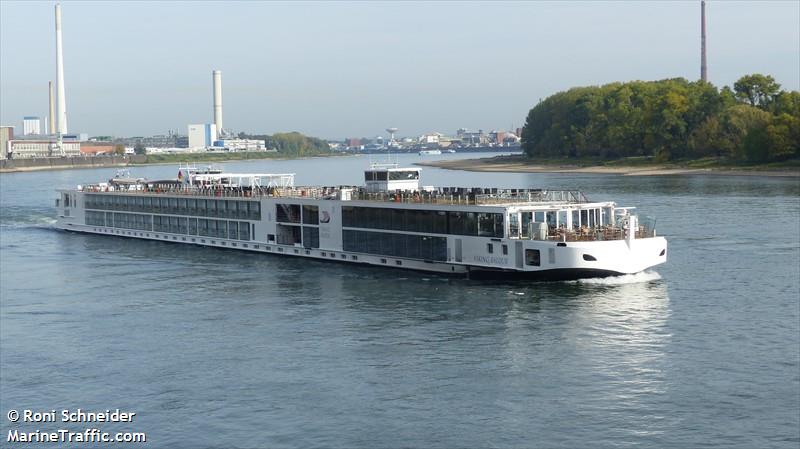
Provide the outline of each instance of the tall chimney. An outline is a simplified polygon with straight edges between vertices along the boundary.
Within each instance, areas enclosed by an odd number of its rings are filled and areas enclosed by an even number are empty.
[[[56,99],[57,115],[57,129],[59,134],[65,134],[68,132],[65,102],[64,74],[63,71],[63,59],[61,21],[61,9],[60,4],[55,4],[55,11],[56,39],[56,62],[57,74],[56,83],[57,95]]]
[[[703,0],[701,2],[701,81],[707,82],[707,70],[706,47],[706,26],[705,5],[705,1]]]
[[[50,135],[55,135],[55,108],[53,90],[53,85],[52,81],[48,81],[49,89],[49,116],[47,133]]]
[[[223,132],[222,107],[221,78],[221,71],[215,69],[212,74],[213,82],[214,119],[214,121],[218,135],[222,136]]]

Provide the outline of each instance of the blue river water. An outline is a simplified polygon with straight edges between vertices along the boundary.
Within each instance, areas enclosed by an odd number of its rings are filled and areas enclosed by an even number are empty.
[[[590,199],[613,200],[656,218],[658,233],[669,238],[669,263],[639,275],[581,282],[495,284],[402,271],[164,243],[68,233],[53,229],[55,189],[111,178],[114,168],[5,174],[0,178],[0,444],[5,448],[9,431],[103,430],[145,432],[148,440],[137,447],[352,447],[397,448],[511,447],[788,448],[800,447],[800,183],[798,179],[754,176],[630,176],[583,174],[475,173],[424,168],[424,185],[566,188],[584,190]],[[223,163],[231,171],[297,173],[297,184],[359,184],[369,157]],[[9,410],[120,410],[137,413],[132,423],[13,423],[6,418]],[[132,168],[133,176],[175,177],[175,165]],[[416,155],[400,155],[401,165],[421,159]],[[106,447],[98,444],[65,444],[69,447]],[[54,447],[44,442],[26,447]]]

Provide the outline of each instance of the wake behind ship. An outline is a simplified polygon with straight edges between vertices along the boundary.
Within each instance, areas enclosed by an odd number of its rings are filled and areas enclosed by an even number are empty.
[[[59,191],[57,227],[64,230],[243,250],[493,279],[562,280],[632,274],[666,262],[667,243],[645,219],[641,223],[630,207],[619,207],[613,202],[590,202],[582,192],[516,189],[441,187],[419,187],[420,169],[374,164],[365,173],[364,186],[294,186],[294,174],[267,174],[225,173],[219,170],[180,167],[177,179],[157,180],[135,179],[120,173],[108,181]]]

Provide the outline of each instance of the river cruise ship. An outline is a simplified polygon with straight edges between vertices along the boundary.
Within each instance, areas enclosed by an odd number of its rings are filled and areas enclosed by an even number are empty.
[[[120,173],[108,181],[61,190],[56,201],[58,228],[69,231],[215,247],[282,255],[492,279],[565,280],[637,273],[667,261],[667,241],[658,235],[651,220],[639,220],[632,207],[619,207],[613,202],[594,202],[578,191],[420,186],[420,168],[404,168],[389,164],[373,164],[365,173],[363,186],[295,186],[293,174],[235,173],[181,166],[176,179],[149,180]]]

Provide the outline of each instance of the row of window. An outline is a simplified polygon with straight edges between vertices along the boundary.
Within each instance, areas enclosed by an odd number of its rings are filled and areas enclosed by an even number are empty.
[[[342,211],[343,226],[350,227],[393,230],[411,232],[473,236],[480,236],[502,238],[504,234],[503,213],[452,212],[432,210],[380,208],[343,206]]]
[[[246,222],[166,216],[110,212],[86,211],[86,224],[91,225],[113,227],[118,228],[204,236],[240,240],[251,240],[251,224]]]
[[[120,195],[87,194],[85,201],[86,209],[156,213],[227,218],[236,218],[254,220],[261,220],[260,201],[249,201],[222,199],[218,200],[208,199],[163,197],[156,197],[144,195],[129,196]]]
[[[447,261],[447,239],[444,237],[424,236],[366,231],[343,230],[343,250],[348,251],[379,255],[435,261]]]

